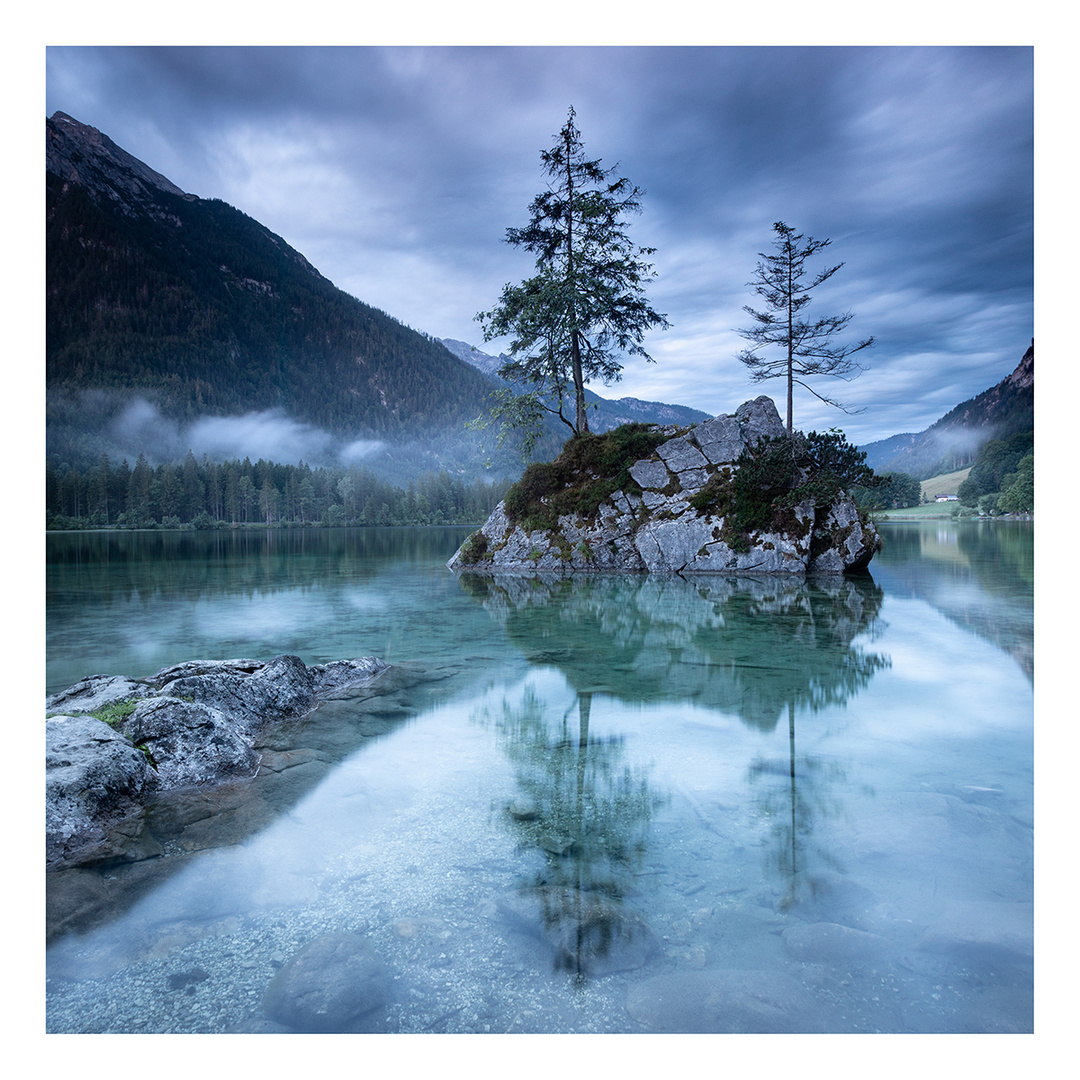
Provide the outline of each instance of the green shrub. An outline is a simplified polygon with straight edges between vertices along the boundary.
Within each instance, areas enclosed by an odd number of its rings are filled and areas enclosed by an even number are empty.
[[[726,471],[715,474],[689,502],[701,515],[707,513],[724,518],[723,539],[735,551],[749,550],[749,536],[760,531],[792,533],[807,528],[797,520],[792,510],[799,504],[809,502],[816,507],[828,506],[841,491],[859,485],[869,489],[881,482],[864,463],[866,454],[849,445],[841,432],[832,431],[825,434],[811,433],[760,440],[753,449],[747,448],[739,457],[734,476]]]
[[[463,561],[467,563],[473,563],[481,561],[488,553],[488,538],[480,529],[470,535],[462,547],[461,552]]]

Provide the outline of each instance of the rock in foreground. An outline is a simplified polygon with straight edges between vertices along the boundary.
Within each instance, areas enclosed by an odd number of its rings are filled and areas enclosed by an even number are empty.
[[[299,1032],[312,1033],[350,1032],[360,1018],[383,1006],[388,998],[389,982],[381,962],[363,937],[350,933],[328,933],[311,941],[284,966],[273,979],[264,995],[263,1010],[270,1019]]]
[[[684,431],[652,428],[625,434],[625,448],[646,454],[622,464],[602,455],[598,461],[581,456],[587,440],[571,440],[554,464],[531,467],[479,531],[470,536],[447,564],[455,572],[467,571],[831,573],[835,574],[864,569],[881,545],[875,528],[834,475],[815,461],[815,450],[804,435],[789,438],[771,399],[763,396],[741,406],[733,415],[717,417]]]
[[[302,717],[335,693],[372,682],[390,666],[373,656],[307,667],[298,657],[283,655],[266,662],[248,659],[191,662],[167,668],[144,680],[104,675],[90,676],[46,700],[46,858],[48,866],[88,862],[113,857],[137,831],[145,797],[152,792],[217,783],[225,779],[253,776],[261,758],[254,748],[256,734],[269,723]]]

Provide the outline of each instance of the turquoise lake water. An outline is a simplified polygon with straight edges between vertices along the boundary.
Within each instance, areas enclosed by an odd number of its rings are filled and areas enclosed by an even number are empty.
[[[299,655],[307,664],[374,654],[396,666],[376,687],[329,702],[304,721],[267,734],[267,766],[251,783],[163,802],[147,819],[165,857],[62,874],[51,884],[46,1026],[53,1032],[248,1032],[289,1030],[265,1010],[265,989],[307,943],[341,932],[363,940],[383,967],[386,1003],[334,1029],[385,1032],[1031,1032],[1033,1024],[1033,527],[1031,522],[884,523],[885,546],[866,575],[836,579],[646,576],[553,579],[456,577],[443,566],[468,529],[56,535],[48,537],[47,682],[52,693],[91,673],[145,675],[184,659]]]

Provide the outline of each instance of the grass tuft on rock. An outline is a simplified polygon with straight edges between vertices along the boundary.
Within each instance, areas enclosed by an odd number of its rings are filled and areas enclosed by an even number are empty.
[[[88,714],[105,723],[114,729],[118,729],[126,718],[132,714],[139,703],[138,699],[133,698],[113,703],[93,711]]]
[[[567,514],[595,520],[600,504],[617,490],[640,494],[640,489],[629,474],[629,469],[639,460],[650,457],[658,447],[672,437],[649,424],[630,423],[602,434],[574,435],[565,443],[558,457],[552,462],[531,464],[505,497],[505,509],[511,522],[528,530],[556,528],[559,517]]]

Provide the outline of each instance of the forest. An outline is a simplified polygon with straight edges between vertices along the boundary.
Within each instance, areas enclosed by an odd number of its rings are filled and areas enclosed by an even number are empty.
[[[152,465],[141,454],[132,468],[126,459],[117,464],[104,455],[93,468],[81,469],[66,463],[46,465],[46,528],[52,530],[83,529],[147,529],[369,525],[479,525],[487,518],[509,488],[509,481],[486,482],[478,479],[469,484],[445,471],[423,473],[402,488],[393,486],[361,467],[337,468],[279,464],[265,460],[216,462],[189,454],[183,462]]]

